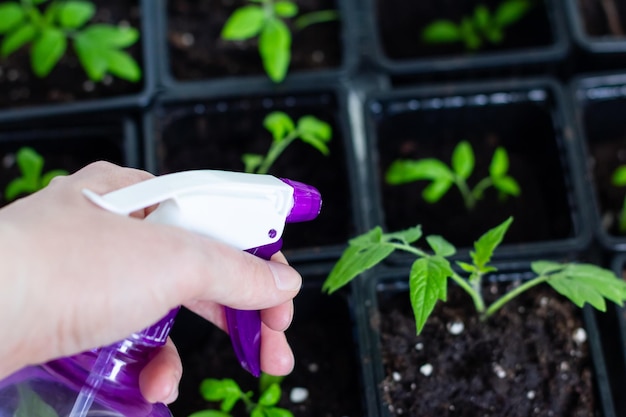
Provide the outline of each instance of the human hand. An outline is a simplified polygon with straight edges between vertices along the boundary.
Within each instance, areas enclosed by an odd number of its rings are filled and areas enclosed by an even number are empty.
[[[101,162],[89,166],[72,175],[55,179],[43,190],[0,209],[0,250],[3,255],[3,269],[0,273],[0,308],[4,322],[12,325],[0,327],[0,378],[26,365],[39,363],[112,343],[152,324],[177,305],[183,305],[224,329],[223,304],[237,309],[261,309],[262,327],[261,366],[264,372],[277,375],[289,373],[293,366],[293,357],[283,333],[291,321],[293,306],[291,301],[300,288],[301,278],[296,271],[279,261],[266,261],[216,241],[170,226],[139,221],[148,213],[147,209],[127,217],[110,213],[95,206],[82,195],[81,190],[87,188],[101,194],[150,178],[150,174]],[[141,390],[149,401],[166,401],[174,399],[181,372],[180,361],[173,345],[168,343],[143,372],[140,379]]]

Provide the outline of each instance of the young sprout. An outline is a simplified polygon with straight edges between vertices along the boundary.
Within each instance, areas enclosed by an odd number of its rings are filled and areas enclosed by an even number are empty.
[[[245,166],[245,172],[249,173],[266,174],[269,170],[275,161],[282,153],[294,140],[299,139],[315,148],[325,155],[329,155],[329,150],[326,144],[332,139],[332,129],[330,125],[310,115],[306,115],[297,120],[297,124],[284,112],[276,111],[269,114],[264,118],[263,125],[273,135],[273,141],[266,155],[254,154],[247,153],[242,156],[242,160]]]
[[[258,48],[266,73],[273,82],[278,83],[284,80],[287,73],[291,58],[291,47],[292,35],[286,19],[295,18],[299,11],[298,6],[293,1],[281,0],[249,0],[251,4],[236,9],[226,22],[221,33],[221,39],[233,41],[240,41],[258,37]],[[295,28],[300,30],[313,24],[337,20],[339,15],[336,10],[324,10],[304,14],[297,17],[294,23]]]
[[[483,179],[471,190],[468,184],[467,180],[474,171],[475,161],[473,149],[468,141],[460,141],[455,148],[452,155],[451,168],[443,162],[434,158],[428,158],[417,160],[395,160],[386,172],[386,183],[393,185],[402,184],[422,180],[428,180],[432,182],[423,190],[422,197],[428,202],[434,204],[442,198],[454,183],[462,194],[465,206],[468,210],[472,210],[476,204],[483,196],[486,189],[492,186],[498,190],[501,198],[505,198],[507,195],[518,196],[522,193],[516,180],[508,174],[509,160],[505,147],[498,147],[494,152],[489,169],[489,176]]]
[[[485,304],[481,289],[485,276],[497,269],[490,264],[493,253],[501,242],[513,219],[509,218],[501,224],[487,232],[475,242],[474,249],[470,254],[472,263],[455,262],[459,269],[463,271],[464,277],[453,268],[448,258],[456,253],[456,248],[442,237],[437,235],[426,236],[432,254],[411,245],[423,236],[420,226],[393,233],[383,233],[381,228],[377,227],[368,232],[349,241],[349,245],[327,278],[323,286],[324,291],[331,293],[344,286],[357,276],[378,264],[396,250],[408,252],[417,258],[412,265],[409,277],[409,287],[410,299],[416,322],[416,333],[420,333],[438,300],[446,302],[448,279],[453,279],[472,299],[476,310],[482,320],[489,318],[505,304],[520,294],[537,285],[545,282],[580,308],[587,302],[600,311],[606,311],[605,298],[621,306],[626,299],[626,282],[607,270],[591,264],[561,263],[550,261],[535,261],[530,264],[535,276],[516,287],[489,305]]]
[[[68,41],[72,41],[75,52],[88,77],[95,82],[102,81],[107,73],[135,83],[141,78],[141,69],[132,57],[121,49],[131,46],[139,39],[139,33],[135,28],[100,24],[87,24],[96,12],[96,8],[92,2],[84,0],[22,0],[0,3],[0,35],[4,35],[0,48],[0,55],[4,58],[30,43],[31,70],[39,77],[46,77],[52,70],[67,51]],[[44,11],[39,8],[44,3],[48,3]]]
[[[495,44],[499,44],[503,41],[505,28],[517,22],[526,15],[532,6],[531,0],[504,0],[492,14],[484,4],[480,4],[475,7],[473,15],[464,17],[459,24],[445,19],[435,21],[423,29],[422,40],[428,43],[453,43],[462,42],[467,50],[474,51],[480,49],[486,41]]]
[[[206,379],[201,382],[200,389],[201,394],[207,401],[216,402],[220,402],[220,411],[214,410],[204,410],[193,413],[188,417],[232,417],[231,412],[236,404],[240,401],[244,403],[247,414],[251,417],[293,417],[293,414],[288,410],[275,406],[280,400],[282,393],[280,385],[282,381],[283,377],[277,377],[262,373],[259,382],[259,393],[258,402],[253,401],[254,394],[252,391],[244,392],[234,380],[230,379]]]
[[[44,158],[33,149],[29,147],[21,147],[16,154],[16,160],[22,176],[13,180],[6,187],[4,194],[7,201],[11,201],[21,195],[33,193],[47,186],[54,177],[69,174],[64,170],[52,170],[42,175],[42,171],[44,163]]]
[[[617,168],[614,172],[612,178],[612,184],[619,187],[623,187],[626,186],[626,165],[622,165]],[[618,230],[621,232],[626,232],[626,198],[625,198],[620,211],[618,225]]]

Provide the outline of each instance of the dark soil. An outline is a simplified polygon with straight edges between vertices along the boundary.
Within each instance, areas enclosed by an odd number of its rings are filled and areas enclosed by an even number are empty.
[[[33,73],[30,63],[29,47],[23,48],[6,58],[0,59],[0,108],[28,106],[39,104],[66,102],[116,96],[135,93],[141,90],[143,86],[143,82],[133,83],[114,77],[107,76],[103,82],[95,83],[89,80],[73,49],[72,42],[68,41],[68,51],[47,77],[39,78]],[[97,7],[97,13],[89,23],[127,24],[140,30],[140,24],[141,12],[137,0],[130,1],[122,0],[93,0]],[[142,66],[141,43],[141,38],[136,44],[125,50],[132,55],[137,62]]]
[[[306,183],[314,186],[321,192],[323,203],[320,215],[313,221],[287,225],[284,234],[284,246],[287,250],[308,247],[308,252],[313,254],[318,246],[344,244],[355,228],[351,206],[344,140],[334,95],[321,93],[314,95],[263,97],[206,102],[163,108],[158,116],[161,123],[158,129],[158,174],[194,169],[221,169],[231,171],[244,171],[244,166],[241,160],[242,153],[266,153],[272,141],[271,134],[262,126],[263,117],[275,110],[283,110],[296,122],[300,116],[310,114],[332,125],[333,137],[329,144],[330,154],[326,156],[300,140],[294,141],[275,162],[269,174]]]
[[[320,288],[314,285],[306,288],[296,297],[294,320],[287,332],[287,338],[293,350],[296,362],[295,370],[284,379],[281,385],[283,394],[279,406],[293,412],[295,417],[359,417],[363,416],[360,379],[356,355],[357,350],[352,337],[352,322],[344,296],[329,296],[321,294]],[[178,400],[169,407],[175,417],[185,417],[195,411],[206,409],[216,409],[216,404],[204,401],[198,391],[199,383],[206,378],[234,378],[245,390],[255,390],[254,400],[258,399],[258,380],[242,369],[235,356],[229,339],[226,334],[184,309],[177,320],[172,335],[183,361],[183,373]],[[309,395],[305,401],[297,404],[290,401],[290,392],[295,387],[307,388]],[[248,416],[241,407],[236,407],[234,417]]]
[[[506,416],[510,417],[553,416],[592,417],[597,412],[592,367],[586,342],[576,342],[574,336],[584,328],[577,308],[547,287],[537,288],[508,304],[485,323],[479,321],[468,296],[455,286],[447,303],[439,303],[420,336],[415,336],[415,321],[409,306],[407,292],[385,297],[381,315],[381,338],[386,377],[380,386],[392,415],[473,417],[478,416]],[[463,323],[465,329],[455,336],[449,329],[452,323]],[[424,374],[428,363],[433,368],[429,376]],[[494,283],[489,293],[498,292]]]
[[[491,12],[495,11],[501,0],[473,0],[469,1],[451,0],[442,0],[434,2],[395,0],[376,0],[376,7],[377,23],[379,27],[379,40],[386,55],[391,59],[402,60],[440,56],[472,54],[466,51],[463,43],[437,44],[427,44],[420,40],[424,28],[435,20],[446,19],[455,22],[460,22],[464,17],[473,15],[476,5],[483,4],[487,6]],[[498,51],[527,49],[547,46],[554,43],[554,35],[552,31],[550,19],[544,1],[538,1],[533,9],[519,21],[506,29],[504,41],[499,44],[485,43],[482,49],[473,54]]]
[[[167,9],[170,70],[174,78],[182,80],[194,80],[230,76],[240,76],[265,74],[258,51],[258,43],[256,39],[237,42],[221,40],[220,34],[225,22],[237,8],[249,4],[246,0],[169,0]],[[289,19],[288,24],[292,32],[292,53],[290,71],[317,70],[341,66],[342,56],[341,37],[340,32],[341,26],[339,21],[315,24],[301,30],[296,30],[293,26],[293,21]],[[336,0],[296,0],[300,11],[299,15],[310,12],[338,8]]]
[[[529,243],[570,238],[575,232],[572,220],[567,169],[561,149],[563,145],[558,128],[558,119],[549,100],[533,102],[524,100],[503,104],[468,105],[464,106],[447,105],[444,99],[424,99],[388,101],[374,104],[377,127],[377,146],[379,154],[377,177],[381,185],[384,222],[389,231],[401,230],[421,223],[425,234],[439,234],[458,247],[470,247],[478,237],[510,216],[515,218],[505,237],[504,243]],[[467,210],[457,187],[453,186],[440,201],[434,204],[427,203],[422,197],[422,190],[431,182],[419,181],[401,185],[387,185],[384,176],[392,162],[397,159],[437,158],[450,166],[453,149],[461,139],[469,141],[473,147],[476,161],[474,172],[467,181],[472,189],[483,178],[488,176],[488,168],[496,148],[501,145],[507,150],[510,162],[509,173],[520,185],[521,193],[519,197],[510,196],[502,200],[495,188],[489,188],[473,210]],[[465,101],[475,100],[481,96],[467,96]],[[417,104],[422,108],[412,110]]]
[[[623,1],[617,0],[578,0],[578,6],[584,28],[589,36],[594,37],[622,37],[626,36],[626,5]]]
[[[15,159],[16,152],[22,147],[27,146],[32,148],[44,157],[45,163],[43,169],[43,173],[53,170],[61,169],[73,173],[88,164],[100,160],[105,160],[119,165],[136,166],[136,156],[129,153],[137,153],[126,140],[135,141],[135,138],[125,139],[123,125],[119,120],[106,122],[105,119],[100,119],[101,124],[85,125],[81,126],[79,122],[72,122],[71,127],[64,127],[45,125],[40,125],[33,123],[27,128],[10,130],[6,128],[0,130],[0,206],[7,204],[4,198],[4,190],[10,181],[21,176],[21,173]]]
[[[626,127],[622,122],[622,114],[626,106],[626,101],[622,98],[610,100],[595,100],[582,103],[584,107],[584,125],[589,155],[590,170],[595,191],[603,228],[610,234],[616,236],[622,236],[626,233],[620,232],[618,228],[619,215],[626,196],[626,188],[614,186],[612,182],[612,176],[618,166],[626,164]]]

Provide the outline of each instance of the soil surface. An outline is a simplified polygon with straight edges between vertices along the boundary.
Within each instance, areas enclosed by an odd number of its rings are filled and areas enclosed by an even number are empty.
[[[89,80],[73,49],[72,42],[69,40],[67,52],[47,77],[39,78],[33,73],[30,63],[29,47],[22,48],[6,58],[0,59],[0,108],[7,107],[16,107],[50,103],[56,103],[116,96],[140,92],[143,87],[143,82],[133,83],[108,75],[103,82],[95,83]],[[137,0],[130,1],[122,0],[93,0],[97,7],[97,13],[89,23],[105,23],[117,25],[129,25],[140,30],[140,21],[141,13]],[[141,43],[141,38],[136,44],[124,50],[132,55],[137,62],[142,66]]]
[[[385,225],[390,232],[421,224],[425,234],[439,234],[458,247],[470,247],[477,238],[512,215],[514,220],[504,239],[504,243],[528,243],[569,238],[574,234],[568,169],[561,147],[560,132],[554,128],[553,110],[549,102],[532,102],[526,101],[497,105],[445,107],[428,98],[423,100],[392,101],[379,103],[379,112],[373,116],[377,120],[378,178],[380,186]],[[508,196],[503,199],[493,187],[487,189],[483,197],[472,210],[466,209],[459,189],[453,185],[439,202],[434,204],[428,203],[422,198],[422,191],[431,182],[425,180],[399,185],[390,185],[385,182],[384,176],[392,162],[398,159],[438,158],[450,167],[453,149],[461,139],[469,141],[475,153],[475,170],[468,180],[469,188],[474,188],[482,178],[488,177],[489,168],[495,149],[500,146],[506,148],[509,158],[509,175],[516,179],[521,189],[520,197]],[[422,110],[410,110],[416,103],[422,106]]]
[[[276,161],[269,173],[278,177],[283,177],[313,185],[321,192],[323,202],[320,215],[313,221],[286,225],[283,237],[285,250],[307,248],[308,253],[314,253],[318,247],[326,245],[341,245],[345,243],[355,228],[350,197],[348,173],[344,140],[334,95],[321,93],[310,95],[263,97],[195,103],[189,105],[163,108],[157,116],[161,124],[158,128],[158,170],[160,174],[192,169],[222,169],[232,171],[244,171],[241,155],[247,153],[265,154],[270,146],[273,137],[263,126],[263,117],[275,110],[285,111],[295,122],[303,115],[312,115],[332,125],[333,137],[328,144],[330,151],[328,157],[300,140],[294,141]]]
[[[170,70],[174,78],[182,80],[194,80],[230,76],[257,75],[264,73],[256,39],[236,42],[221,40],[220,33],[226,21],[238,7],[250,4],[245,0],[169,0],[167,9],[170,62]],[[338,67],[342,60],[342,48],[340,30],[340,20],[315,24],[300,30],[294,29],[293,18],[287,21],[292,33],[292,51],[290,71],[315,70]],[[299,8],[299,16],[305,13],[338,8],[336,0],[299,0],[295,1]]]
[[[376,7],[377,24],[379,25],[379,40],[386,55],[392,59],[402,60],[450,55],[471,54],[466,51],[463,43],[437,44],[427,44],[420,40],[423,29],[429,24],[437,20],[445,19],[460,23],[464,17],[473,15],[476,5],[483,4],[487,6],[491,12],[495,11],[501,0],[474,0],[470,1],[450,0],[442,0],[434,2],[418,1],[407,2],[403,0],[376,0]],[[547,46],[555,41],[546,7],[543,1],[539,1],[535,7],[519,21],[506,29],[504,41],[499,44],[485,43],[482,49],[474,54],[507,50],[526,49]]]
[[[584,28],[589,36],[594,37],[622,37],[626,36],[626,5],[623,1],[617,0],[578,0],[578,6]]]
[[[597,414],[592,367],[583,325],[577,308],[547,287],[538,287],[512,301],[486,322],[479,321],[468,296],[456,286],[451,288],[448,303],[439,303],[420,336],[415,335],[415,321],[409,305],[407,293],[386,297],[382,303],[381,324],[381,338],[386,377],[380,387],[392,415],[469,417],[482,416],[507,416],[511,417],[552,416],[592,417]],[[498,288],[493,284],[488,293],[498,292]]]
[[[296,363],[294,371],[284,379],[281,385],[283,394],[279,406],[293,412],[295,417],[359,417],[363,415],[361,393],[360,376],[356,359],[356,347],[352,338],[352,322],[345,299],[340,296],[329,296],[321,294],[320,288],[313,285],[304,289],[295,299],[294,319],[287,333],[287,338],[293,350]],[[253,390],[258,400],[258,380],[242,369],[235,356],[229,339],[225,333],[183,309],[171,334],[181,354],[184,369],[178,400],[169,407],[175,417],[185,417],[195,411],[206,409],[216,409],[216,404],[205,402],[198,392],[199,383],[206,378],[234,378],[245,390]],[[290,393],[295,388],[304,388],[309,392],[306,401],[295,403],[290,400]],[[239,405],[235,410],[234,417],[248,417]]]
[[[584,124],[589,154],[589,163],[599,211],[601,216],[602,226],[607,233],[614,236],[624,236],[626,233],[619,231],[619,214],[622,208],[626,194],[626,188],[613,185],[612,180],[613,173],[621,165],[626,164],[626,128],[623,124],[621,115],[626,107],[626,100],[622,98],[617,100],[607,100],[589,101],[584,104]]]

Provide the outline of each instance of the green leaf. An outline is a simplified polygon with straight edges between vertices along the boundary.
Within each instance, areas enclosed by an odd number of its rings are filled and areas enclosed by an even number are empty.
[[[284,376],[277,376],[269,374],[262,372],[260,377],[259,380],[259,391],[262,392],[266,391],[272,384],[276,384],[280,385],[282,381],[284,378]]]
[[[274,111],[266,116],[263,121],[263,125],[272,135],[275,141],[280,141],[289,134],[295,130],[295,126],[293,121],[286,113],[279,111]]]
[[[432,248],[436,255],[443,257],[451,256],[456,253],[456,249],[454,246],[441,236],[437,235],[430,235],[425,238],[431,248]]]
[[[266,390],[262,392],[259,398],[259,404],[265,406],[273,406],[279,402],[282,394],[281,388],[278,384],[274,383],[269,386]]]
[[[93,3],[85,1],[75,0],[67,0],[58,4],[58,8],[56,11],[58,20],[62,27],[72,29],[76,29],[81,27],[91,19],[95,13],[96,9]]]
[[[263,160],[263,155],[247,153],[242,155],[242,161],[244,164],[244,172],[249,173],[255,173],[256,169],[260,166]]]
[[[259,50],[263,63],[264,68],[270,79],[276,83],[280,82],[285,78],[291,57],[291,34],[285,23],[278,19],[269,19],[261,31],[259,42]]]
[[[480,4],[475,7],[474,14],[474,23],[477,28],[484,31],[489,25],[491,20],[491,16],[488,8],[484,4]]]
[[[380,241],[399,241],[408,244],[414,243],[416,241],[422,236],[422,229],[420,225],[406,229],[386,234],[382,234],[382,229],[381,233]]]
[[[19,28],[12,32],[8,34],[4,39],[1,46],[1,51],[3,58],[9,55],[23,46],[34,39],[37,33],[35,25],[29,23],[19,27]]]
[[[204,398],[209,401],[222,401],[221,410],[225,412],[229,412],[243,395],[243,394],[237,383],[231,379],[225,379],[219,380],[210,378],[202,381],[200,385],[200,392],[203,397]]]
[[[24,383],[19,383],[17,387],[19,395],[19,399],[18,406],[13,415],[15,417],[31,417],[35,416],[40,417],[58,417],[57,412],[49,405],[33,390]]]
[[[215,410],[201,410],[203,411],[198,411],[191,414],[187,417],[231,417],[231,415],[227,413],[221,411]]]
[[[531,263],[531,270],[538,275],[547,275],[564,269],[566,265],[557,262],[551,261],[536,261]]]
[[[123,51],[112,49],[104,49],[100,51],[106,61],[108,72],[122,79],[132,82],[140,81],[142,74],[141,68],[131,55]]]
[[[474,153],[470,144],[468,141],[462,141],[457,144],[454,150],[452,156],[452,166],[455,173],[463,179],[467,179],[472,173],[474,169],[475,164],[475,160]]]
[[[296,16],[298,12],[298,6],[294,3],[290,1],[277,1],[274,5],[274,10],[277,15],[286,18],[290,18]]]
[[[49,0],[31,0],[32,2],[33,3],[37,5],[42,4],[48,1]]]
[[[422,40],[429,43],[446,43],[461,41],[461,34],[459,28],[454,22],[447,20],[440,20],[432,23],[425,27],[422,33]]]
[[[418,160],[397,160],[392,163],[386,173],[386,179],[387,183],[394,185],[421,180],[446,180],[453,183],[454,175],[448,166],[440,160],[433,158],[426,158]]]
[[[267,417],[265,413],[265,408],[258,405],[253,408],[251,414],[250,412],[250,417]]]
[[[311,115],[301,117],[298,121],[297,126],[297,130],[302,134],[307,133],[313,136],[322,141],[327,142],[331,140],[332,136],[332,130],[331,125]]]
[[[482,41],[473,24],[470,18],[467,17],[462,20],[460,28],[461,38],[465,44],[466,48],[471,51],[479,50],[482,45]]]
[[[36,187],[33,187],[32,181],[29,180],[22,177],[11,180],[8,184],[5,189],[4,196],[7,201],[12,201],[21,195],[26,195],[36,191]]]
[[[53,178],[60,176],[65,176],[69,174],[66,170],[62,170],[58,169],[60,170],[53,170],[46,173],[42,176],[41,183],[41,188],[47,187]]]
[[[102,81],[107,71],[108,65],[105,57],[100,50],[99,44],[84,32],[76,34],[74,41],[74,49],[79,60],[90,80],[97,82]]]
[[[481,272],[490,260],[494,251],[501,242],[505,234],[514,218],[510,217],[499,225],[491,229],[481,236],[474,244],[474,251],[471,251],[470,254],[474,263]]]
[[[34,185],[38,184],[44,164],[44,158],[33,149],[29,147],[21,147],[16,154],[16,160],[22,174],[22,177],[32,180]]]
[[[0,4],[0,34],[5,34],[13,29],[23,21],[25,17],[25,13],[22,7],[18,3],[14,2],[8,2]]]
[[[357,276],[381,262],[394,251],[394,246],[386,242],[375,240],[377,236],[382,237],[382,232],[380,228],[376,227],[370,231],[350,241],[350,245],[344,251],[340,258],[334,266],[323,285],[322,290],[330,294],[344,286]]]
[[[290,411],[282,408],[274,407],[273,408],[267,409],[266,410],[266,416],[269,417],[293,417],[293,413]]]
[[[43,29],[39,37],[34,40],[31,52],[31,63],[35,74],[40,77],[44,77],[48,75],[66,51],[67,45],[67,40],[63,32],[57,29],[48,27]]]
[[[226,22],[222,30],[221,35],[222,38],[228,40],[243,40],[251,38],[258,35],[264,26],[266,17],[262,7],[254,5],[248,5],[236,9]]]
[[[319,137],[311,134],[309,132],[305,132],[300,135],[301,140],[315,148],[325,156],[329,155],[330,152],[328,147],[324,141],[319,139]]]
[[[489,170],[490,176],[493,178],[498,178],[504,176],[508,172],[509,166],[509,160],[508,155],[504,147],[498,147],[494,152],[490,165]]]
[[[432,204],[438,202],[445,194],[450,188],[453,184],[453,182],[449,180],[445,179],[436,179],[424,189],[422,193],[424,200]]]
[[[136,43],[140,36],[140,33],[137,29],[130,27],[115,26],[107,24],[94,24],[79,32],[80,36],[87,38],[94,44],[96,48],[107,47],[110,49],[115,49],[126,48]]]
[[[526,14],[527,14],[531,7],[530,1],[526,0],[508,0],[501,3],[494,14],[494,21],[498,26],[503,27],[508,26],[518,21]]]
[[[626,165],[622,165],[617,168],[614,172],[612,178],[612,184],[616,186],[625,186],[626,184]]]
[[[508,195],[519,196],[521,192],[520,186],[514,178],[510,176],[506,176],[502,177],[497,177],[493,179],[493,183],[495,188],[501,192]]]
[[[418,335],[421,332],[428,318],[432,312],[438,300],[446,301],[447,295],[447,279],[453,272],[448,261],[444,258],[436,256],[417,259],[414,263],[411,269],[409,281],[410,287],[410,298],[416,322],[416,330]]]
[[[626,282],[614,274],[610,271],[591,264],[566,264],[564,269],[557,273],[553,274],[547,282],[558,292],[581,308],[586,302],[602,312],[606,310],[605,298],[621,306],[626,299]]]

